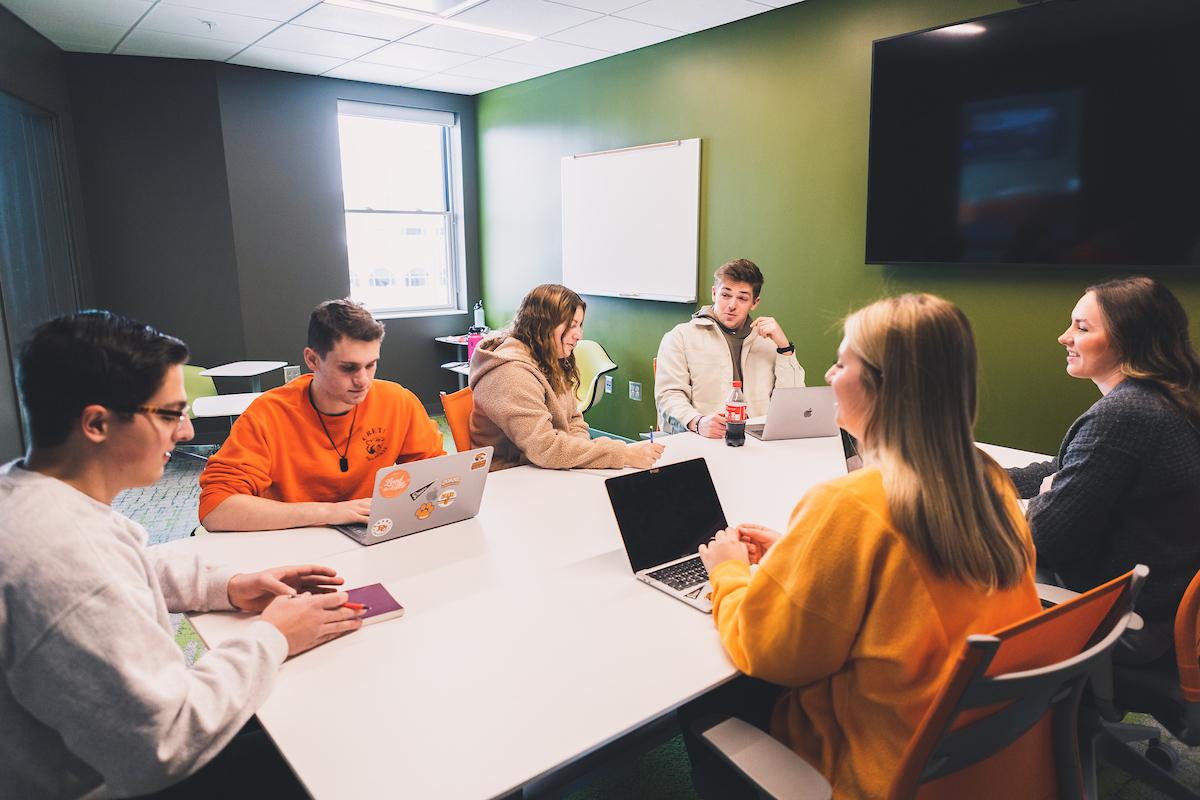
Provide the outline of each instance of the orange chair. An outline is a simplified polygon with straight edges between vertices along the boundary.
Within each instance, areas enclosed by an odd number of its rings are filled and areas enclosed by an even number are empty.
[[[946,798],[1095,798],[1094,762],[1091,747],[1079,748],[1078,703],[1093,667],[1110,653],[1132,618],[1132,605],[1149,569],[1140,565],[1131,572],[1078,597],[990,635],[971,635],[904,752],[889,792],[891,800]],[[699,733],[701,738],[768,796],[783,798],[829,798],[832,788],[816,770],[780,742],[742,720],[727,719]]]
[[[473,407],[473,392],[470,386],[451,393],[441,392],[440,396],[447,422],[453,438],[456,450],[462,452],[472,449],[469,426],[469,421]]]
[[[1156,727],[1110,721],[1123,717],[1126,711],[1148,713],[1184,744],[1190,747],[1200,746],[1200,657],[1200,573],[1192,579],[1177,609],[1174,624],[1174,660],[1167,656],[1151,664],[1135,666],[1115,664],[1113,668],[1113,698],[1117,708],[1115,714],[1096,713],[1096,717],[1107,716],[1109,720],[1095,719],[1095,744],[1101,759],[1116,765],[1136,780],[1171,798],[1200,798],[1196,788],[1186,786],[1169,774],[1178,764],[1179,756],[1173,748],[1160,740],[1160,730]],[[1128,742],[1148,741],[1144,754],[1134,750]]]

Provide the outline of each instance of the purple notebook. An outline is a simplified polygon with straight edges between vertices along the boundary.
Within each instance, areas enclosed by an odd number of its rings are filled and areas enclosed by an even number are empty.
[[[376,583],[348,590],[349,602],[360,603],[367,606],[363,616],[364,625],[382,621],[404,615],[404,609],[381,583]]]

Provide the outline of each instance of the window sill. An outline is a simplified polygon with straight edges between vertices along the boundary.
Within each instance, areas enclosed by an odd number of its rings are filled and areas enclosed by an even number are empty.
[[[376,319],[382,320],[414,318],[419,317],[446,316],[466,316],[469,312],[464,309],[433,309],[406,311],[393,310],[387,311],[376,311],[368,309]]]

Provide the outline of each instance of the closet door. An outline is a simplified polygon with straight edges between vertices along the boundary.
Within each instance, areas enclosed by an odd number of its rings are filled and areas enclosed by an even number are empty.
[[[66,201],[61,139],[56,116],[0,91],[0,315],[4,319],[0,329],[0,462],[21,454],[26,440],[16,395],[14,370],[18,348],[34,327],[46,319],[78,308],[79,298],[76,276],[76,258],[72,248]],[[73,366],[65,364],[60,368],[69,370]]]

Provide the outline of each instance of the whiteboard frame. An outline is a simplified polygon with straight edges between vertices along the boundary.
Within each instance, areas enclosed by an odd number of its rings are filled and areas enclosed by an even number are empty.
[[[691,138],[566,156],[562,158],[561,184],[562,200],[562,282],[582,295],[614,297],[694,304],[698,298],[698,277],[700,233],[701,138]],[[630,152],[680,146],[682,156],[688,159],[689,169],[684,188],[685,198],[683,209],[692,209],[695,213],[688,215],[688,229],[685,233],[687,240],[686,244],[682,243],[684,236],[680,236],[680,258],[690,261],[691,282],[690,294],[662,294],[613,291],[589,285],[576,279],[568,279],[567,275],[572,263],[568,235],[571,223],[569,209],[572,205],[567,180],[570,162],[580,159],[619,157]],[[639,191],[652,192],[656,187],[637,187]],[[654,220],[643,220],[646,226],[652,225]],[[694,170],[689,168],[694,157]]]

